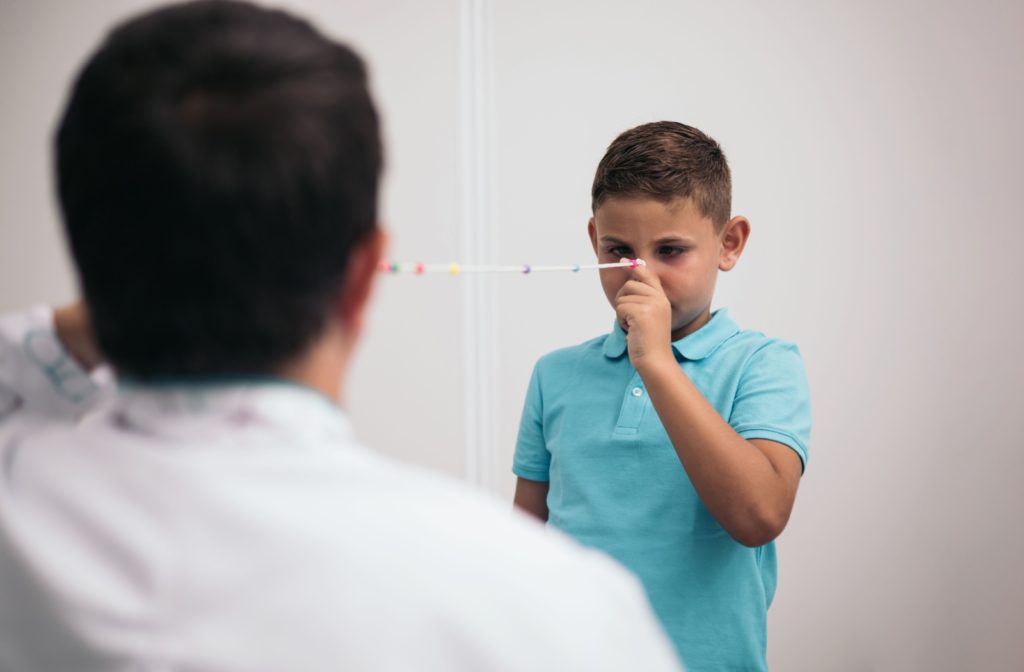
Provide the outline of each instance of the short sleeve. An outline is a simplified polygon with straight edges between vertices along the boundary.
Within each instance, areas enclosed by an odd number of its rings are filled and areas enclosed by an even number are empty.
[[[787,445],[797,453],[801,460],[802,468],[806,468],[811,427],[811,412],[810,395],[805,368],[798,348],[792,344],[772,339],[752,355],[741,374],[729,422],[735,431],[745,439],[767,439]]]
[[[543,424],[543,405],[541,386],[540,362],[534,368],[528,388],[520,423],[513,463],[513,473],[525,479],[536,481],[548,481],[551,456],[544,441]]]

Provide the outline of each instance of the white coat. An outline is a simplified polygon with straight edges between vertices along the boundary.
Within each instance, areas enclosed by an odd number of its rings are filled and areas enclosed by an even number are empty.
[[[0,320],[0,672],[180,671],[200,672],[319,671],[525,671],[679,670],[674,652],[657,623],[636,580],[607,559],[454,482],[386,459],[360,446],[342,409],[309,388],[278,381],[163,387],[114,386],[100,374],[89,377],[63,351],[53,332],[51,311],[40,309]]]

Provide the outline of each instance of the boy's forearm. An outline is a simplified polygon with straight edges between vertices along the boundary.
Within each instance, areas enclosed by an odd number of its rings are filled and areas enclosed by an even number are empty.
[[[519,509],[528,513],[543,522],[547,522],[549,514],[547,503],[547,497],[549,489],[549,481],[533,481],[518,477],[514,497],[514,506]]]
[[[795,494],[795,475],[781,473],[764,452],[735,432],[688,378],[670,353],[667,359],[646,364],[639,371],[655,409],[697,494],[712,515],[732,537],[748,546],[761,545],[777,537],[787,522]]]

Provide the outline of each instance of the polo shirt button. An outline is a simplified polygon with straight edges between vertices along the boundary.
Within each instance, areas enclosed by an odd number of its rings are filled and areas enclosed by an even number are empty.
[[[642,396],[643,392],[643,390],[639,387],[634,387],[632,390],[632,394],[634,397],[638,397]]]

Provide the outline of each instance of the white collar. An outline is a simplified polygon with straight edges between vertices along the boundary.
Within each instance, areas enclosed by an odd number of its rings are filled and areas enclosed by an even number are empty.
[[[155,384],[121,381],[116,397],[108,408],[108,415],[120,427],[149,435],[177,439],[201,440],[221,437],[226,432],[262,427],[284,430],[289,443],[307,436],[322,442],[353,443],[354,431],[347,415],[335,401],[310,388],[281,379],[247,379],[210,382],[163,382]]]

